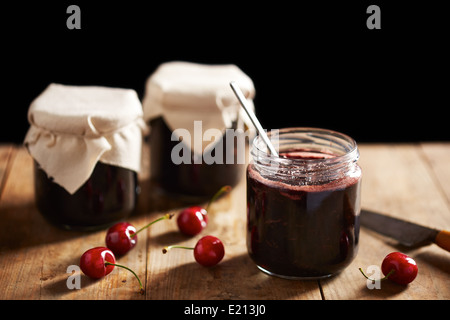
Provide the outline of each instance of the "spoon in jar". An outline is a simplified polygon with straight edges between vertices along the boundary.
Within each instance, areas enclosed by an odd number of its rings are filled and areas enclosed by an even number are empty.
[[[272,155],[278,157],[278,154],[263,128],[262,127],[259,121],[254,113],[249,106],[246,99],[244,95],[240,89],[234,81],[230,82],[231,87],[239,101],[241,105],[244,109],[255,127],[262,138],[268,147]]]

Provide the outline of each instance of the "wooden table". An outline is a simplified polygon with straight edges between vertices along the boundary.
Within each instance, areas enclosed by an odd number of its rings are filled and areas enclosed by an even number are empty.
[[[221,237],[226,247],[225,259],[217,266],[207,269],[195,264],[191,250],[173,250],[164,256],[160,249],[169,244],[193,245],[200,236],[189,238],[178,234],[175,220],[159,222],[140,235],[137,247],[117,261],[136,271],[146,285],[146,295],[138,295],[136,279],[126,270],[117,268],[105,278],[94,281],[80,274],[81,289],[68,289],[66,282],[71,273],[67,273],[68,266],[78,264],[81,253],[92,247],[104,245],[105,231],[87,233],[61,230],[45,222],[35,207],[32,171],[32,159],[22,146],[3,144],[0,148],[0,299],[252,299],[450,299],[450,254],[434,245],[408,250],[392,240],[361,227],[359,254],[351,265],[340,274],[331,278],[317,281],[291,281],[269,276],[259,271],[247,255],[245,240],[245,180],[211,207],[209,227],[203,232]],[[427,143],[423,144],[362,144],[360,162],[363,172],[362,207],[383,212],[431,227],[450,229],[450,143]],[[403,251],[415,259],[419,267],[419,273],[415,281],[406,287],[386,281],[381,283],[381,289],[369,289],[358,269],[381,264],[384,256],[393,251]],[[148,180],[148,170],[145,166],[141,176],[142,194],[139,200],[137,213],[128,220],[138,227],[168,212],[178,213],[183,204],[155,192]],[[147,150],[143,157],[148,159]]]

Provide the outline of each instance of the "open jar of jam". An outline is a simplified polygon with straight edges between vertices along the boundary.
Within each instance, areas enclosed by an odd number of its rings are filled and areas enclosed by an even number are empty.
[[[24,142],[34,161],[35,202],[38,210],[48,221],[62,228],[74,230],[94,230],[104,228],[129,216],[135,208],[139,188],[137,174],[140,168],[142,141],[142,133],[144,126],[142,106],[135,91],[128,89],[87,86],[70,86],[58,84],[50,84],[31,104],[28,113],[30,125]]]
[[[247,247],[249,255],[260,269],[269,274],[290,279],[314,279],[328,277],[341,271],[355,258],[358,248],[359,232],[361,170],[357,163],[359,153],[356,142],[346,135],[329,130],[313,128],[288,128],[279,130],[275,145],[279,151],[279,157],[271,155],[262,139],[258,136],[254,139],[251,151],[252,159],[247,168]],[[273,136],[272,130],[268,137]]]
[[[150,172],[152,181],[166,193],[188,201],[209,198],[225,185],[235,186],[245,173],[245,145],[240,144],[246,128],[254,128],[228,85],[231,80],[236,80],[252,107],[255,91],[252,80],[235,65],[210,65],[178,61],[174,61],[161,64],[147,80],[145,95],[143,100],[144,116],[150,127],[149,143],[150,155]],[[249,138],[252,129],[245,133]]]

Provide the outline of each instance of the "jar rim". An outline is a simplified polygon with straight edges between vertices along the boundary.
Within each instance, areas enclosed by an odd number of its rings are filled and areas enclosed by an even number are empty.
[[[275,136],[275,148],[280,151],[280,146],[281,140],[285,141],[285,136],[289,134],[303,134],[310,141],[306,141],[305,145],[316,146],[320,146],[323,148],[311,151],[333,155],[327,158],[307,159],[303,158],[301,159],[277,157],[271,154],[266,144],[259,135],[254,138],[251,152],[253,157],[263,158],[267,161],[277,162],[281,162],[286,165],[288,164],[297,165],[326,163],[337,163],[351,161],[357,161],[359,157],[359,153],[357,144],[355,140],[346,134],[336,131],[327,129],[312,127],[290,127],[268,131],[267,134],[273,143],[273,134],[278,135],[279,138],[278,143]],[[321,139],[327,139],[333,138],[326,144],[316,144],[315,142]],[[340,149],[339,153],[330,152],[331,149],[337,151]]]

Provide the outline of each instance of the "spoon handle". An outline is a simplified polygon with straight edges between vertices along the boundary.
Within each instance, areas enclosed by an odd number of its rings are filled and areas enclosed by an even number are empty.
[[[249,117],[253,124],[256,128],[259,134],[262,138],[268,147],[272,155],[278,157],[278,154],[260,123],[256,117],[256,116],[248,105],[245,97],[240,89],[234,81],[233,80],[230,84],[230,85],[239,101]]]

